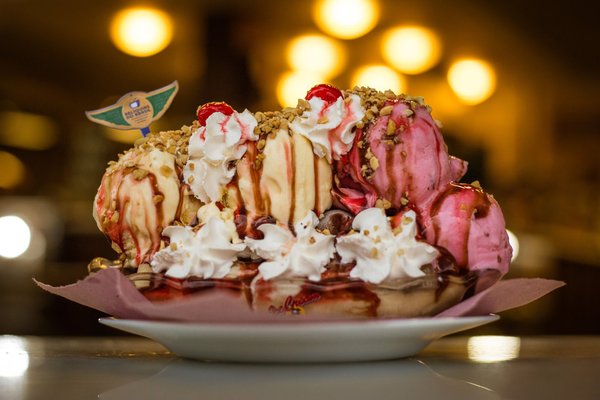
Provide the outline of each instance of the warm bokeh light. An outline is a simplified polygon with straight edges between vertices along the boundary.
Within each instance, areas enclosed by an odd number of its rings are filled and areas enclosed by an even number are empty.
[[[513,250],[511,261],[512,262],[518,257],[520,244],[519,241],[518,237],[511,231],[507,229],[508,239],[509,237],[509,243],[511,246]]]
[[[0,337],[0,377],[13,378],[21,376],[25,373],[29,366],[29,355],[25,348],[23,339],[13,336],[8,335]]]
[[[0,113],[0,144],[30,150],[46,150],[55,145],[59,138],[60,134],[58,125],[53,119],[47,116],[32,113],[17,111],[5,111]]]
[[[22,161],[11,153],[0,151],[0,164],[2,171],[0,175],[0,188],[5,189],[13,189],[24,181],[26,168]]]
[[[493,67],[487,62],[479,59],[465,59],[454,62],[449,69],[447,76],[448,81],[452,89],[462,102],[471,105],[478,104],[486,100],[494,93],[496,86],[496,74]]]
[[[15,258],[20,256],[29,248],[31,240],[31,230],[27,223],[22,218],[11,215],[9,216],[0,217],[0,257],[11,258]]]
[[[489,363],[510,360],[518,357],[520,352],[520,338],[511,336],[474,336],[468,339],[467,345],[468,357],[474,361],[484,363]]]
[[[346,60],[346,56],[345,49],[336,41],[323,35],[302,35],[291,40],[287,47],[287,59],[290,67],[295,70],[318,74],[330,78],[339,74],[345,66]]]
[[[382,38],[382,50],[385,60],[401,72],[409,74],[418,74],[426,71],[436,65],[440,58],[441,54],[441,43],[437,35],[432,31],[426,28],[417,26],[407,26],[392,29],[386,32]]]
[[[290,72],[287,72],[281,75],[277,83],[276,93],[278,101],[282,107],[292,107],[297,105],[298,99],[305,97],[308,90],[317,84],[324,83],[328,83],[324,76],[317,74],[298,71],[294,71]]]
[[[139,57],[147,57],[158,53],[168,46],[171,41],[173,33],[171,18],[164,12],[156,9],[146,8],[129,8],[123,10],[116,14],[111,23],[110,32],[113,42],[119,49],[127,54]]]
[[[363,36],[374,28],[378,21],[379,17],[379,8],[378,3],[374,0],[320,0],[315,3],[313,14],[314,20],[318,27],[326,33],[332,36],[343,39],[354,39]]]
[[[133,144],[137,140],[143,137],[141,132],[139,129],[127,130],[122,130],[114,129],[106,127],[103,127],[103,131],[105,135],[109,140],[120,143],[129,144]]]
[[[352,76],[351,83],[352,87],[357,86],[368,86],[381,91],[390,90],[397,94],[406,93],[406,82],[404,78],[394,70],[384,65],[368,65],[360,68],[355,71]]]

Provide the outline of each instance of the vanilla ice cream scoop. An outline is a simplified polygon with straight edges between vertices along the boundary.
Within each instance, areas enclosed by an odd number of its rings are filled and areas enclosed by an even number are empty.
[[[111,239],[116,250],[125,255],[129,266],[135,266],[149,261],[151,257],[160,247],[161,233],[163,229],[174,221],[180,209],[181,191],[180,180],[176,173],[175,156],[165,151],[154,149],[150,151],[131,151],[122,156],[117,163],[109,168],[103,178],[94,201],[93,214],[99,228],[103,232]]]
[[[281,223],[294,224],[303,219],[309,211],[313,211],[319,215],[332,206],[331,192],[332,178],[331,166],[325,158],[314,155],[312,142],[302,135],[292,132],[288,126],[288,120],[285,115],[275,113],[271,116],[260,116],[259,129],[261,133],[260,138],[257,142],[249,143],[247,152],[237,163],[236,176],[228,186],[227,205],[242,214],[247,220],[247,231],[251,233],[256,230],[252,226],[253,221],[265,216],[271,216]]]

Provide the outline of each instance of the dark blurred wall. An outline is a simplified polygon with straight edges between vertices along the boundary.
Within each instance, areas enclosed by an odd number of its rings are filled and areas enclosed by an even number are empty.
[[[298,33],[317,30],[310,18],[309,1],[153,2],[172,14],[177,28],[172,46],[150,58],[132,58],[113,48],[106,32],[110,16],[124,4],[119,1],[96,1],[77,4],[63,0],[53,2],[37,1],[3,1],[0,9],[0,113],[23,112],[48,117],[57,133],[53,145],[37,151],[0,141],[0,150],[16,155],[26,166],[26,179],[13,189],[0,188],[0,211],[9,210],[24,197],[49,203],[57,225],[43,234],[52,236],[45,259],[24,264],[0,259],[0,311],[0,334],[115,334],[95,321],[101,314],[42,292],[32,284],[31,277],[53,284],[68,284],[87,275],[86,264],[95,256],[113,257],[109,243],[98,231],[91,216],[91,203],[107,162],[131,145],[108,140],[102,128],[85,120],[84,111],[106,106],[130,90],[150,91],[178,79],[181,89],[169,111],[156,125],[157,129],[173,129],[193,121],[198,104],[224,99],[239,109],[278,109],[274,91],[275,72],[285,69],[282,43]],[[478,51],[498,63],[500,88],[489,102],[470,109],[433,103],[434,112],[445,116],[445,133],[451,153],[471,161],[467,182],[479,179],[503,205],[509,226],[521,239],[522,258],[516,260],[511,276],[541,276],[565,280],[568,286],[532,305],[506,314],[500,322],[484,329],[510,334],[531,333],[600,333],[600,314],[594,306],[600,299],[594,284],[600,281],[600,180],[597,158],[600,147],[599,59],[596,53],[598,34],[596,18],[585,2],[577,1],[566,6],[545,1],[521,2],[397,2],[381,1],[386,13],[382,16],[381,27],[365,38],[347,42],[353,63],[377,61],[373,37],[386,27],[403,22],[425,21],[438,29],[448,46],[447,55]],[[442,98],[438,84],[443,81],[447,59],[422,78],[414,78],[413,94],[435,99]],[[347,87],[349,72],[342,73],[335,83]],[[39,212],[35,205],[26,212]]]

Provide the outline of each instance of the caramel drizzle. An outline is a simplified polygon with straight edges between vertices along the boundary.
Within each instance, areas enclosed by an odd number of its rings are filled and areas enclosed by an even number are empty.
[[[295,210],[295,198],[296,190],[295,186],[296,180],[296,162],[295,147],[294,142],[292,137],[290,137],[289,153],[289,157],[286,156],[286,160],[291,166],[290,189],[290,206],[289,217],[288,221],[291,226],[295,220],[294,216]]]
[[[125,177],[133,172],[135,168],[125,168],[122,177],[118,183],[115,199],[115,208],[119,213],[119,218],[117,222],[118,230],[118,237],[112,238],[122,250],[124,250],[123,237],[124,232],[129,232],[136,248],[136,263],[139,264],[143,262],[147,254],[142,255],[139,242],[131,227],[125,219],[125,209],[129,203],[129,197],[124,195],[125,201],[121,203],[120,198],[120,194]],[[152,234],[152,244],[149,250],[150,253],[157,251],[160,246],[161,229],[164,218],[162,203],[160,206],[155,205],[156,219],[156,229],[146,229]],[[146,179],[150,181],[154,199],[155,196],[164,196],[158,187],[158,183],[156,177],[153,173],[149,172],[140,182]],[[149,215],[145,215],[145,223],[147,228],[152,227],[149,219]]]
[[[315,195],[314,204],[313,210],[319,215],[325,211],[320,209],[320,198],[319,175],[319,157],[313,153],[313,159],[314,191]]]

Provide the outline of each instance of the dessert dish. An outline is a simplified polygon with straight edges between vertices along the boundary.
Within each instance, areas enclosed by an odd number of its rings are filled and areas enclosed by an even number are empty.
[[[118,260],[94,259],[89,266],[90,273],[105,268],[120,268],[151,301],[170,300],[208,291],[224,291],[235,294],[252,309],[285,314],[340,315],[362,317],[410,317],[434,315],[497,282],[507,271],[512,254],[499,204],[476,183],[459,183],[467,168],[466,162],[449,155],[439,125],[422,99],[361,87],[343,91],[328,85],[316,85],[295,107],[271,112],[238,112],[224,102],[208,103],[198,108],[196,122],[179,130],[149,134],[109,165],[95,197],[93,214],[100,230],[110,239],[119,256]]]

